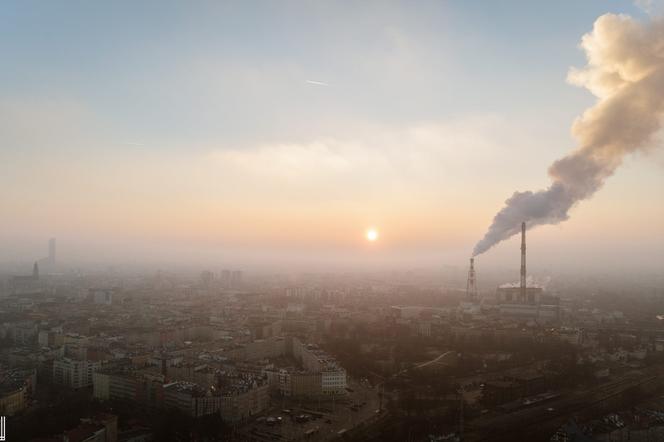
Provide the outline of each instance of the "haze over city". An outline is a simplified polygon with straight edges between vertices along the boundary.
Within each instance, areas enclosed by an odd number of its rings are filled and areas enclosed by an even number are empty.
[[[252,266],[385,268],[462,265],[512,192],[544,189],[551,184],[546,169],[578,146],[571,133],[572,123],[598,100],[588,89],[570,84],[568,72],[587,66],[586,51],[579,46],[583,35],[592,32],[594,20],[606,13],[628,14],[638,22],[650,21],[657,11],[625,1],[474,4],[418,1],[417,7],[400,2],[367,2],[350,8],[344,2],[208,3],[192,8],[176,4],[94,4],[85,2],[34,6],[30,1],[3,5],[0,131],[3,218],[0,222],[0,262],[31,262],[50,236],[59,238],[61,257],[74,263],[207,264],[230,260]],[[569,271],[571,254],[584,269],[658,270],[664,256],[664,208],[658,191],[664,184],[662,151],[655,147],[625,157],[624,162],[593,197],[571,208],[569,221],[533,229],[529,240],[542,252],[536,265]],[[515,239],[498,245],[478,259],[486,266],[502,265],[519,244]],[[364,235],[370,227],[380,232],[380,240],[368,243]]]
[[[159,1],[8,1],[0,3],[0,441],[24,442],[577,442],[664,441],[664,0],[462,1],[226,0],[191,2]]]

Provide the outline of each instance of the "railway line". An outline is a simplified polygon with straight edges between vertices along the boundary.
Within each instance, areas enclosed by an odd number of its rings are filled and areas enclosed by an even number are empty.
[[[547,440],[561,426],[573,417],[577,416],[585,418],[590,418],[603,412],[603,405],[619,397],[630,388],[643,386],[658,381],[662,368],[658,368],[647,373],[628,373],[619,379],[591,388],[561,396],[559,399],[535,406],[526,408],[504,415],[481,417],[468,422],[464,439],[468,441],[488,441],[511,440],[517,436],[523,440]]]

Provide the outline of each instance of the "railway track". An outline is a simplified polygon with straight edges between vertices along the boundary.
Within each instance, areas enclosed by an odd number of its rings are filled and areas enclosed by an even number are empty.
[[[633,375],[599,386],[562,397],[560,399],[500,416],[495,416],[488,418],[480,418],[469,422],[466,428],[465,441],[497,441],[506,439],[513,440],[547,440],[561,426],[571,418],[578,415],[585,415],[589,417],[602,411],[602,405],[620,396],[627,390],[633,387],[638,387],[658,380],[658,374],[653,373],[646,375]]]

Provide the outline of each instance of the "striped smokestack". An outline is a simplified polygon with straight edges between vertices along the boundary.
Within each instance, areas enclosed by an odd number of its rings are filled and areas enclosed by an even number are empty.
[[[522,221],[521,228],[522,237],[521,240],[521,257],[520,280],[520,296],[522,301],[525,301],[526,297],[526,223]]]

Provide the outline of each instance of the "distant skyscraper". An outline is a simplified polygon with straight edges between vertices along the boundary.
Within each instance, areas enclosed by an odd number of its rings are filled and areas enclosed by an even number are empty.
[[[38,264],[36,261],[33,266],[33,272],[32,277],[34,280],[38,280],[39,278],[39,269]]]
[[[54,265],[56,262],[56,239],[54,238],[50,238],[49,241],[49,249],[48,260],[49,264]]]

